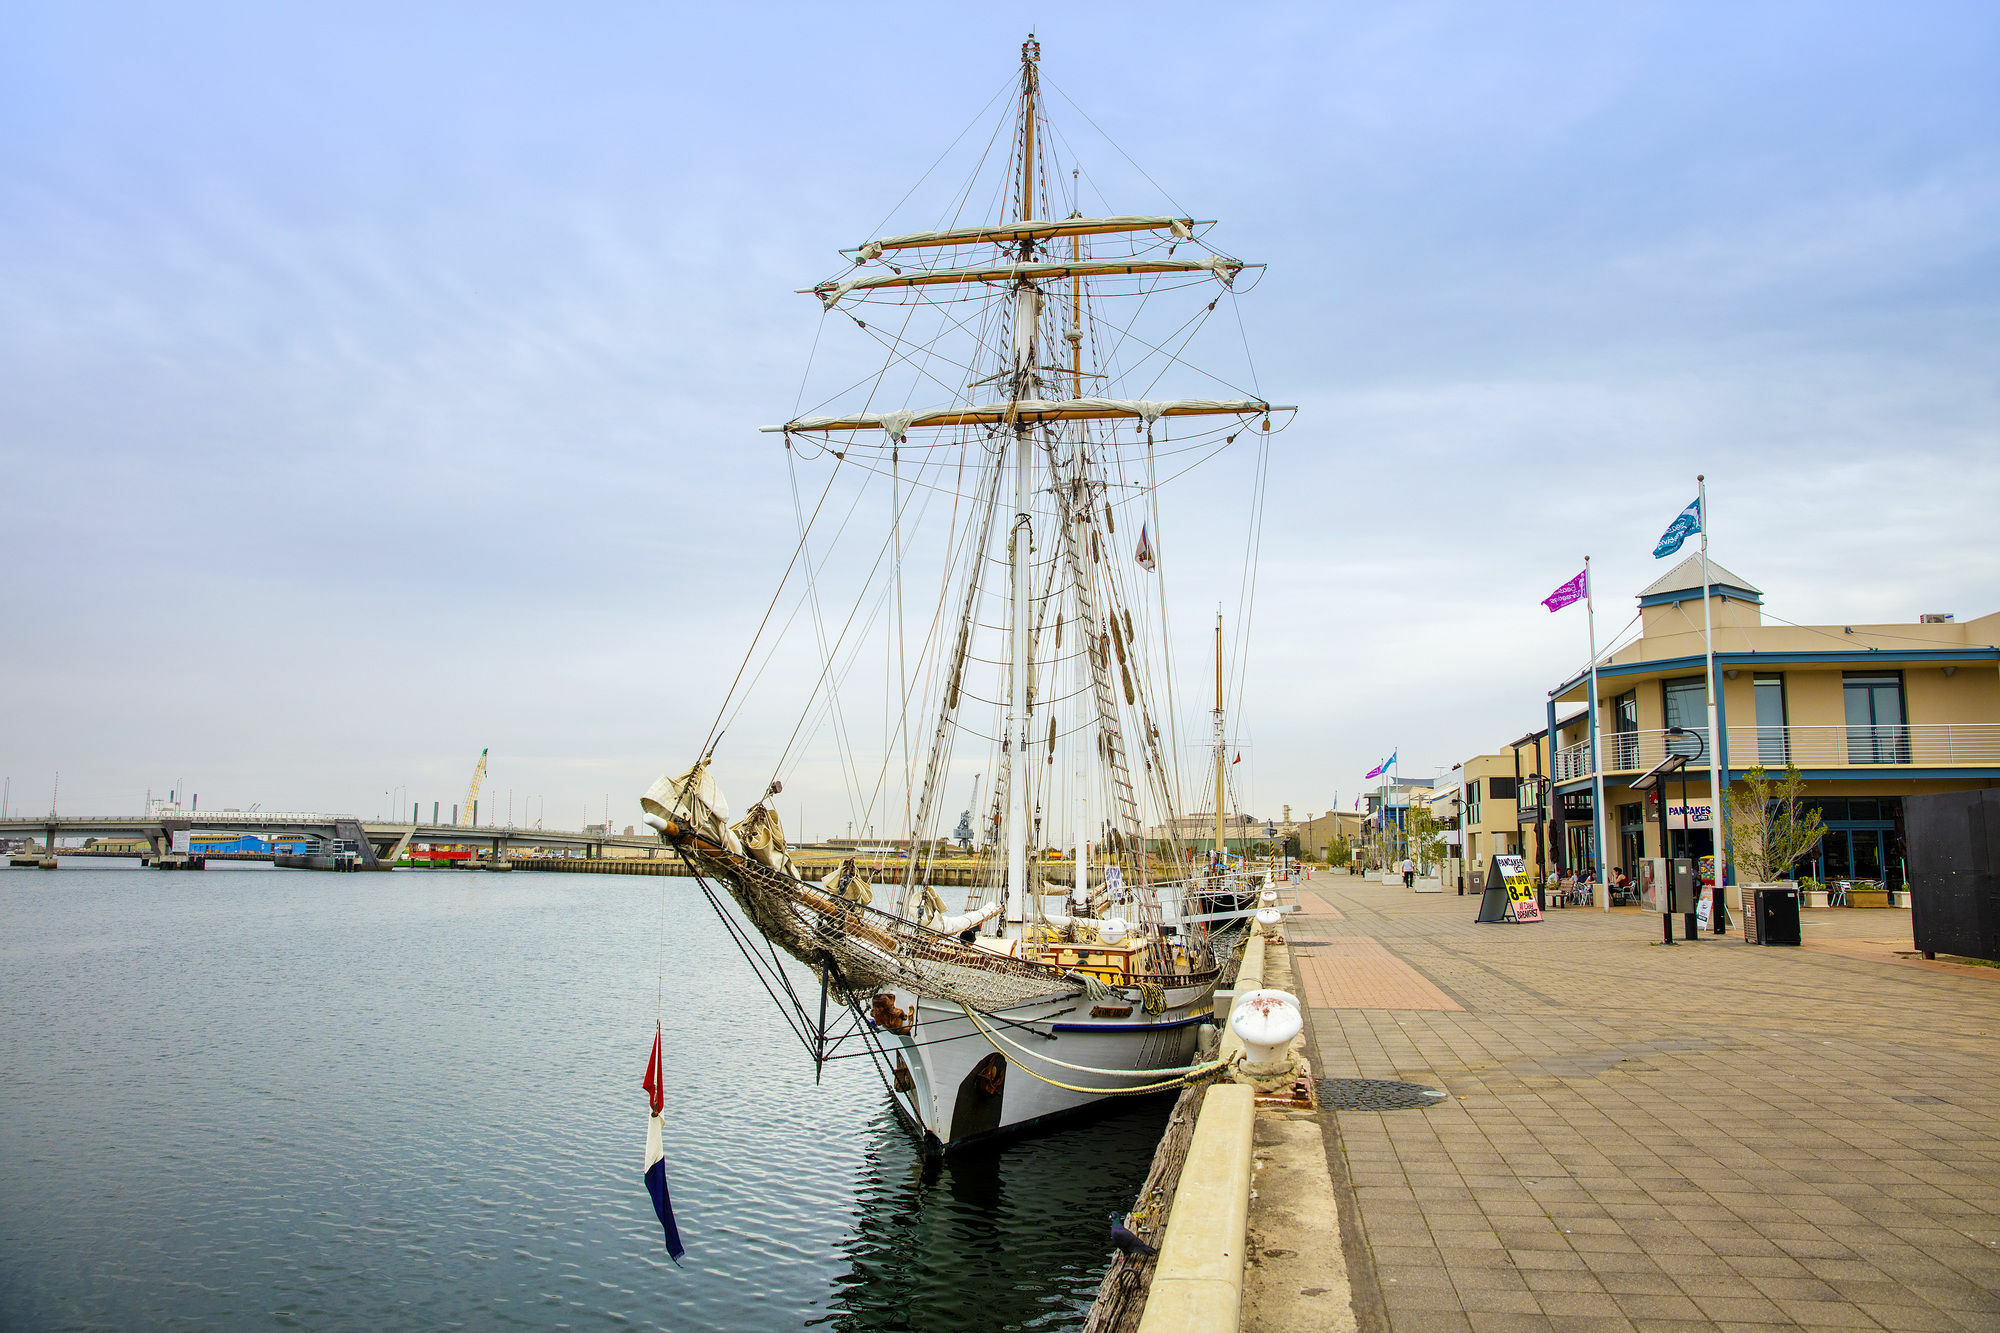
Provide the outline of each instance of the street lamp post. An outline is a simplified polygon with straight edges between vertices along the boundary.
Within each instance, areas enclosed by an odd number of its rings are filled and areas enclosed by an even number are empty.
[[[1678,726],[1666,728],[1667,736],[1694,736],[1697,746],[1696,752],[1680,770],[1682,799],[1684,846],[1691,852],[1691,814],[1687,786],[1687,767],[1699,763],[1706,753],[1705,738],[1701,732]],[[1723,890],[1718,873],[1718,881],[1712,888],[1711,932],[1719,936],[1727,933]],[[1685,921],[1685,937],[1691,940],[1697,938],[1696,917],[1690,914]],[[1711,818],[1719,820],[1720,808],[1719,793],[1711,793]],[[1716,836],[1712,831],[1711,838],[1713,855]],[[1690,857],[1698,865],[1698,859]]]

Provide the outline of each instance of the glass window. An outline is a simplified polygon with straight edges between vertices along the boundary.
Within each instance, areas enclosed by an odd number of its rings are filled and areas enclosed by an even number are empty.
[[[1567,835],[1569,846],[1569,868],[1574,873],[1584,873],[1593,872],[1595,867],[1594,838],[1594,826],[1588,823],[1567,826]]]
[[[1756,676],[1754,684],[1758,760],[1762,765],[1783,765],[1789,758],[1786,731],[1786,716],[1783,675],[1779,674]]]
[[[1853,798],[1849,800],[1847,818],[1851,820],[1876,820],[1882,817],[1880,810],[1880,802],[1874,798]]]
[[[1613,771],[1628,771],[1640,768],[1639,758],[1636,691],[1629,691],[1613,699],[1612,705],[1614,728],[1610,754],[1606,756],[1608,768]]]
[[[1857,879],[1879,880],[1883,879],[1882,832],[1877,830],[1851,832],[1850,837],[1852,875]]]
[[[1692,757],[1705,753],[1707,697],[1703,677],[1695,676],[1662,681],[1666,727],[1680,727],[1697,734],[1668,738],[1667,753],[1682,753]]]
[[[1901,674],[1847,673],[1843,679],[1849,762],[1875,764],[1910,762],[1908,730],[1905,724]]]

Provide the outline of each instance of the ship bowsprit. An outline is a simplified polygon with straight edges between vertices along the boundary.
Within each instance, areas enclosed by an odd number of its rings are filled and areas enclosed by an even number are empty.
[[[888,912],[828,892],[821,887],[723,849],[709,847],[691,833],[668,838],[699,875],[720,882],[760,933],[820,976],[832,966],[838,986],[858,995],[885,988],[901,989],[927,998],[993,1012],[1035,1001],[1081,996],[1085,986],[1053,968],[992,953]]]

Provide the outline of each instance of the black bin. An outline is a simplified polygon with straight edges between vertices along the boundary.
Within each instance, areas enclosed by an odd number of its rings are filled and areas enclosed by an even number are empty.
[[[1801,937],[1799,890],[1793,887],[1772,888],[1760,887],[1754,891],[1756,924],[1755,943],[1768,946],[1800,946]]]
[[[2000,790],[1990,788],[1972,791],[1915,795],[1904,798],[1910,898],[1915,946],[1929,956],[1940,953],[2000,961]]]

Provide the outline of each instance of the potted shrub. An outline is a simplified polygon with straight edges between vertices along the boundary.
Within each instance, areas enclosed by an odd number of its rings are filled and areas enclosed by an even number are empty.
[[[1788,763],[1781,777],[1773,779],[1761,765],[1749,768],[1741,781],[1730,785],[1722,811],[1738,875],[1740,901],[1746,914],[1751,908],[1755,888],[1777,886],[1796,864],[1820,842],[1825,830],[1819,811],[1805,806],[1803,777],[1795,764]],[[1800,883],[1802,907],[1825,907],[1827,896],[1806,882]]]
[[[1850,885],[1847,895],[1847,905],[1852,908],[1886,908],[1890,906],[1888,889],[1879,881],[1869,880],[1857,880]]]

